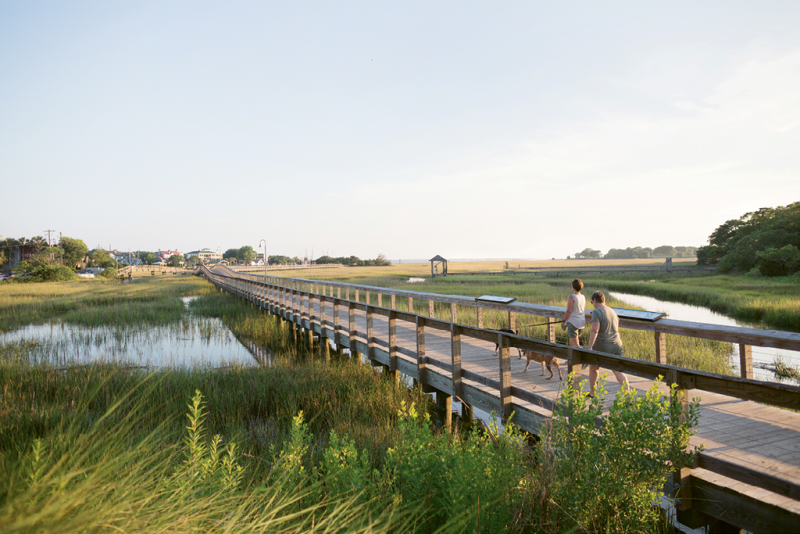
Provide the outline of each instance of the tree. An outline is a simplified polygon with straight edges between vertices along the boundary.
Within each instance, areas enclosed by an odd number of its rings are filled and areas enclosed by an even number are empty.
[[[660,257],[674,257],[678,254],[674,247],[666,245],[661,246],[657,247],[653,250],[653,256]]]
[[[793,245],[787,245],[779,249],[772,247],[765,249],[767,250],[757,252],[758,270],[765,276],[785,276],[800,271],[800,249]]]
[[[786,206],[774,208],[762,208],[754,212],[750,212],[737,219],[727,221],[718,227],[709,238],[709,245],[697,250],[698,264],[702,262],[710,264],[717,260],[720,272],[739,271],[746,272],[757,266],[759,262],[758,253],[773,249],[779,250],[788,245],[800,248],[800,201]]]
[[[232,259],[237,259],[238,255],[239,249],[232,249],[234,248],[226,250],[223,254],[223,259],[227,260]]]
[[[157,260],[156,254],[152,252],[142,251],[138,251],[137,254],[138,258],[142,261],[142,263],[146,265],[150,265],[154,264]]]
[[[237,251],[236,258],[245,264],[248,264],[252,262],[257,258],[257,254],[251,246],[247,245],[242,247]]]
[[[180,267],[184,260],[183,256],[179,254],[172,254],[168,260],[167,265],[171,266],[172,267]]]
[[[292,258],[282,255],[270,255],[268,258],[270,265],[292,265],[298,263],[298,258]]]
[[[586,248],[581,252],[575,253],[575,259],[590,259],[601,258],[602,254],[600,250],[595,250],[590,248]]]
[[[82,240],[68,237],[62,237],[61,242],[61,247],[63,251],[63,262],[66,266],[74,267],[78,264],[83,262],[88,252],[88,248]]]
[[[36,236],[30,240],[30,245],[39,250],[48,246],[48,242],[41,236]]]
[[[109,252],[103,249],[95,249],[89,252],[89,266],[94,267],[106,268],[114,265],[115,263],[111,257]]]

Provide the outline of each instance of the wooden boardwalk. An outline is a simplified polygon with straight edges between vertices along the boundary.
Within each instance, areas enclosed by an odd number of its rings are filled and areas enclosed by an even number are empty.
[[[549,418],[564,382],[542,376],[541,365],[533,361],[525,372],[525,358],[519,358],[514,348],[496,352],[496,340],[560,356],[565,381],[569,370],[580,372],[580,362],[596,361],[609,378],[605,403],[607,410],[620,388],[610,371],[611,366],[628,374],[630,385],[638,390],[650,389],[655,375],[673,375],[672,382],[681,383],[689,398],[701,398],[701,412],[697,435],[692,438],[691,446],[705,445],[695,468],[678,474],[691,496],[681,513],[688,523],[701,523],[712,517],[754,532],[800,532],[800,413],[750,400],[769,398],[775,404],[800,409],[800,388],[695,372],[587,351],[575,351],[550,343],[511,336],[498,338],[498,332],[460,325],[379,306],[371,306],[333,296],[332,286],[347,286],[316,280],[328,294],[320,294],[320,287],[302,289],[291,279],[277,279],[270,285],[246,275],[205,270],[202,274],[220,287],[251,300],[313,334],[367,356],[371,361],[419,380],[428,388],[483,410],[507,416],[513,409],[516,424],[535,434]],[[752,331],[738,334],[752,342]],[[783,344],[790,343],[792,337],[778,336]],[[666,392],[668,385],[662,382],[659,387]],[[455,379],[453,368],[461,370]],[[712,389],[732,392],[731,396]]]

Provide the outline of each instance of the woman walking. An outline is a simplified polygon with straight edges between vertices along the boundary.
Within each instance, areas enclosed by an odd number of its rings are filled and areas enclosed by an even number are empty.
[[[622,356],[624,352],[623,346],[619,332],[619,319],[614,310],[605,305],[605,295],[600,291],[595,291],[590,298],[595,309],[592,312],[590,337],[588,346],[589,350],[595,350]],[[590,365],[589,381],[590,389],[589,397],[593,397],[595,393],[595,386],[598,376],[599,367],[595,365]],[[628,387],[628,380],[625,374],[617,371],[612,371],[624,390]]]
[[[567,307],[562,325],[562,330],[567,329],[569,345],[575,347],[580,347],[579,337],[586,324],[585,317],[585,297],[580,293],[584,286],[583,282],[579,279],[574,279],[572,285],[574,292],[568,298]]]

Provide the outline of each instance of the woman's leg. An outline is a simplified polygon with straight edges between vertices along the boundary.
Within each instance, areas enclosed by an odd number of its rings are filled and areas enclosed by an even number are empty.
[[[614,374],[618,382],[622,385],[622,389],[624,390],[628,388],[629,386],[627,377],[624,373],[617,371],[613,371]]]
[[[589,377],[590,395],[594,396],[595,392],[595,387],[598,376],[599,367],[594,365],[589,365]]]
[[[580,347],[579,340],[579,338],[577,337],[570,337],[569,340],[569,345],[573,347]]]

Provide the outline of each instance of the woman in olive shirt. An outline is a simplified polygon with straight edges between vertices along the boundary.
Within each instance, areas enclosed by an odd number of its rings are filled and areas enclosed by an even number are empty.
[[[605,304],[605,298],[603,292],[597,291],[591,295],[591,302],[595,308],[592,313],[591,320],[591,329],[588,347],[590,349],[622,356],[624,351],[622,342],[619,333],[619,319],[615,312]],[[594,397],[595,387],[598,376],[599,367],[595,365],[590,365],[589,381],[590,391],[589,396]],[[628,380],[625,374],[617,371],[612,371],[624,390],[628,387]]]

